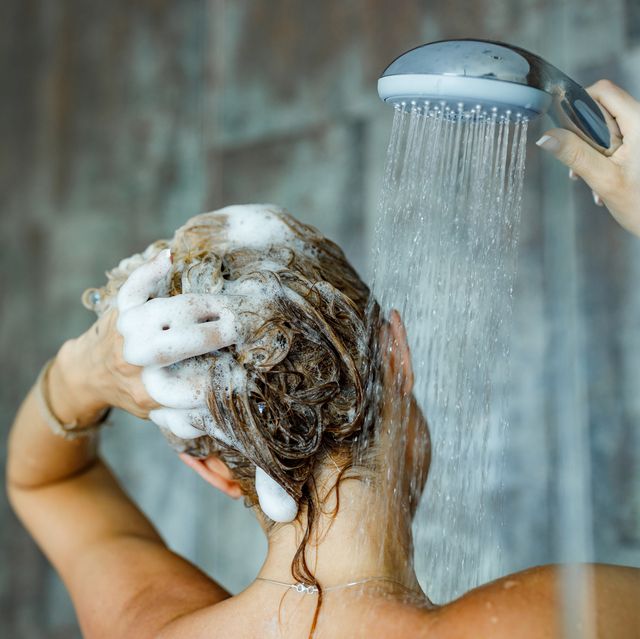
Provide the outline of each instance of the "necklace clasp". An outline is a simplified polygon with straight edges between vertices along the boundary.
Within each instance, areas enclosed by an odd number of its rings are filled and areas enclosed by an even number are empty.
[[[291,587],[300,593],[309,594],[313,594],[318,593],[318,588],[313,585],[307,585],[302,583],[292,584]]]

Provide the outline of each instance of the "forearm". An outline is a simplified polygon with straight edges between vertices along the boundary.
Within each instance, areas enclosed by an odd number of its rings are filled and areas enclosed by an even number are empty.
[[[97,436],[84,437],[69,441],[53,433],[41,413],[34,385],[27,394],[18,411],[9,435],[7,467],[7,488],[33,489],[46,486],[68,478],[85,470],[97,460]],[[54,414],[63,424],[77,421],[79,425],[90,424],[103,409],[91,396],[82,380],[76,380],[73,369],[73,341],[63,345],[45,380],[50,407]]]
[[[118,539],[130,537],[147,540],[164,548],[164,544],[152,525],[128,497],[108,468],[97,455],[98,441],[96,434],[69,440],[52,432],[39,404],[38,390],[34,384],[27,394],[18,411],[9,436],[7,466],[7,494],[16,514],[58,571],[72,592],[84,590],[95,577],[83,576],[79,566],[102,545]],[[86,362],[86,351],[78,340],[71,340],[63,345],[43,380],[44,393],[51,412],[62,424],[77,423],[79,427],[93,424],[105,409],[94,381],[87,380],[100,374],[92,362]]]

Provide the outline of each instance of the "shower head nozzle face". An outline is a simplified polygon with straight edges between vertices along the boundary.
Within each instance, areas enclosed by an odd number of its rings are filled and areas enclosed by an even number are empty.
[[[406,109],[423,107],[440,109],[461,115],[473,111],[489,115],[508,116],[512,119],[519,117],[531,119],[547,110],[552,100],[552,96],[543,91],[522,84],[501,82],[493,79],[447,75],[424,74],[386,75],[378,80],[378,93],[382,99]]]

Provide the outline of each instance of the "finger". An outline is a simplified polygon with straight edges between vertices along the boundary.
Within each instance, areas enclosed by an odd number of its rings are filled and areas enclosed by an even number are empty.
[[[145,303],[150,297],[168,293],[168,275],[170,271],[172,262],[170,253],[170,249],[164,249],[151,260],[143,264],[133,271],[119,290],[117,298],[117,306],[120,313]]]
[[[192,439],[208,435],[228,445],[233,445],[232,440],[219,427],[207,409],[187,409],[161,408],[149,412],[149,419],[161,428],[169,431],[181,439]]]
[[[637,131],[639,126],[640,116],[640,102],[623,89],[607,79],[603,79],[586,88],[588,94],[602,104],[616,120],[620,128],[623,135],[628,135],[631,130]]]
[[[232,471],[226,463],[221,460],[219,456],[215,455],[210,455],[207,459],[207,461],[209,468],[222,477],[227,480],[232,481],[236,479]]]
[[[149,366],[144,368],[141,375],[142,381],[148,394],[161,405],[172,408],[189,409],[199,407],[206,407],[207,397],[210,385],[210,376],[211,362],[194,359],[189,359],[166,366]]]
[[[168,298],[157,298],[123,313],[118,320],[118,329],[124,339],[123,356],[126,361],[137,366],[166,366],[191,357],[221,349],[237,342],[242,330],[248,330],[249,318],[240,323],[234,310],[240,308],[239,299],[213,295],[184,294]]]
[[[206,435],[204,420],[201,416],[192,415],[196,411],[191,411],[168,408],[160,408],[149,412],[149,419],[162,429],[167,429],[177,437],[184,439],[194,439]]]
[[[224,493],[234,498],[240,498],[243,494],[241,489],[224,463],[211,456],[207,458],[206,462],[201,459],[195,459],[188,454],[183,453],[178,456],[185,464],[191,468],[210,484],[222,491]],[[213,467],[216,472],[211,472]],[[226,469],[226,472],[222,470],[222,468]]]
[[[162,404],[159,402],[149,394],[140,376],[136,375],[136,377],[130,380],[129,394],[133,402],[137,408],[145,412],[145,417],[152,410],[162,407]]]
[[[261,509],[268,517],[277,522],[289,522],[295,519],[298,511],[298,507],[296,501],[272,478],[260,467],[256,465],[255,486]]]
[[[165,297],[152,299],[143,304],[130,309],[120,314],[117,324],[118,332],[134,334],[140,332],[144,334],[156,330],[169,331],[175,329],[190,328],[196,325],[211,323],[226,325],[233,322],[235,310],[240,310],[243,302],[237,298],[224,295],[194,294],[181,294],[170,297]]]
[[[617,171],[619,167],[575,134],[567,130],[561,129],[550,129],[535,143],[540,147],[551,153],[558,159],[586,181],[592,189],[596,190],[606,198],[612,191],[617,179]]]
[[[184,329],[173,329],[147,336],[146,340],[140,337],[125,339],[123,347],[123,359],[132,365],[144,367],[157,366],[168,366],[177,362],[196,356],[214,352],[238,342],[237,333],[223,333],[217,325],[209,324],[203,324]]]

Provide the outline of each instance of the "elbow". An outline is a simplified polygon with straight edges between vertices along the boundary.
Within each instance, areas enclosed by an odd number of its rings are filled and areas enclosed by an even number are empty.
[[[20,515],[21,510],[20,507],[20,499],[22,492],[20,487],[12,478],[7,469],[5,476],[5,492],[9,505],[19,519],[22,519]]]
[[[16,505],[17,493],[19,490],[19,484],[16,482],[14,470],[14,461],[11,454],[11,443],[9,440],[9,444],[7,447],[7,455],[5,467],[5,492],[8,501],[14,511],[16,511]]]

